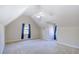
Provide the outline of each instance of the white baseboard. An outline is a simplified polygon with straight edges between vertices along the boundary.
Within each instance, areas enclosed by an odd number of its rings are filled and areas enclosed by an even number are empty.
[[[58,42],[56,43],[61,44],[67,46],[74,48],[79,48],[79,46],[77,45],[73,45],[66,43]]]

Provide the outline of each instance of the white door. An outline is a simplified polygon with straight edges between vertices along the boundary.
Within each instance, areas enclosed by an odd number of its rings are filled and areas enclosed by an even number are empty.
[[[53,25],[49,25],[48,30],[48,37],[50,40],[54,40],[54,29]]]
[[[43,34],[43,39],[48,40],[54,40],[54,25],[49,24],[42,30],[43,32],[42,31]]]

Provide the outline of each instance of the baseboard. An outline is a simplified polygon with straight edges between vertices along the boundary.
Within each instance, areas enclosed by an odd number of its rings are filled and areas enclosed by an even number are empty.
[[[8,44],[20,42],[28,40],[34,40],[32,39],[22,39],[15,41],[7,42],[4,44]]]
[[[78,48],[79,50],[79,46],[75,45],[73,45],[66,43],[58,42],[56,43],[61,44],[67,46],[74,48]]]
[[[4,44],[8,44],[15,43],[23,40],[16,40],[18,41],[13,41],[7,42]]]

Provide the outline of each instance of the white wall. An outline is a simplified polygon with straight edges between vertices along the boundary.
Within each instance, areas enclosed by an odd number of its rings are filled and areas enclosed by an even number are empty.
[[[70,46],[74,46],[78,47],[79,45],[79,27],[58,27],[57,38],[58,42],[62,44],[66,44]]]
[[[5,40],[4,34],[5,36],[4,32],[4,28],[1,24],[0,26],[0,53],[2,53],[4,48],[5,41],[4,38]]]
[[[33,21],[33,19],[28,16],[21,16],[9,24],[5,27],[5,34],[6,40],[5,38],[6,43],[17,41],[21,40],[21,35],[22,27],[22,23],[29,24],[31,25],[31,38],[34,39],[39,39],[40,37],[40,29],[37,24]]]
[[[43,39],[47,40],[48,38],[48,27],[45,27],[41,28],[42,33],[41,31],[42,35],[42,39]]]

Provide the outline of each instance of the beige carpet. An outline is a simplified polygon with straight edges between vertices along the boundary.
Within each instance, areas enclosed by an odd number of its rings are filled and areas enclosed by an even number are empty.
[[[73,48],[67,46],[61,45],[56,43],[56,41],[50,40],[51,41],[41,40],[25,40],[27,41],[15,42],[17,43],[6,44],[5,48],[3,53],[6,54],[68,54],[79,53],[79,49]]]

